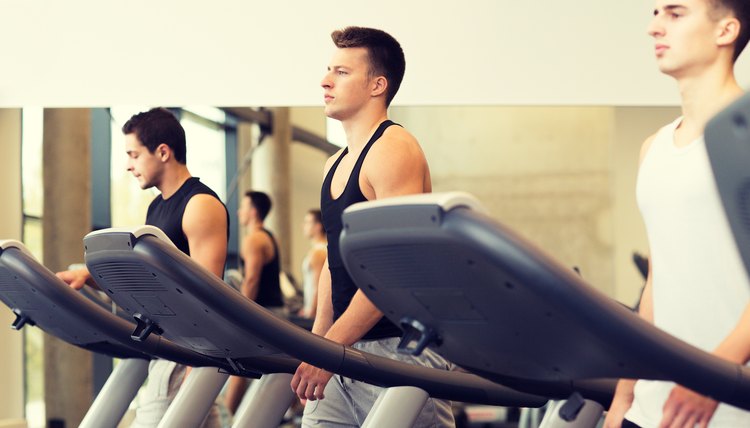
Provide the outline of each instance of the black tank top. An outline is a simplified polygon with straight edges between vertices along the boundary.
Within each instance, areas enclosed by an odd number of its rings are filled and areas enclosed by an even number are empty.
[[[336,200],[331,197],[331,185],[333,176],[341,160],[348,152],[348,148],[345,149],[329,170],[323,182],[321,194],[321,216],[328,240],[328,260],[332,283],[332,299],[335,322],[347,308],[358,288],[344,267],[339,248],[339,237],[343,227],[341,216],[344,210],[350,205],[367,200],[359,186],[359,178],[362,165],[367,154],[372,146],[383,134],[388,127],[396,124],[389,120],[382,122],[365,146],[357,159],[343,192]],[[363,336],[362,340],[369,340],[401,336],[401,330],[386,318],[382,317],[374,327]]]
[[[283,300],[280,287],[280,258],[277,244],[273,234],[264,228],[263,231],[269,235],[274,247],[274,258],[262,267],[258,289],[258,293],[256,297],[256,303],[264,307],[283,307]]]
[[[190,254],[188,242],[186,237],[182,228],[182,221],[186,205],[193,196],[200,194],[207,194],[212,196],[221,202],[216,193],[204,184],[199,181],[198,177],[191,177],[171,196],[166,200],[160,195],[155,198],[149,206],[146,218],[146,224],[155,226],[161,229],[170,239],[175,245],[179,249],[189,256]],[[229,214],[222,202],[227,218],[227,240],[229,237]]]

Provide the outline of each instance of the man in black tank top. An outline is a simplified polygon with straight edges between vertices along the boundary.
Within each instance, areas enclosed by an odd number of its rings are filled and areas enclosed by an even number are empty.
[[[237,213],[240,224],[247,229],[247,235],[243,238],[240,250],[244,267],[243,272],[243,278],[240,290],[244,296],[267,308],[283,308],[283,302],[280,284],[280,257],[277,243],[271,232],[264,228],[263,222],[271,210],[272,202],[269,196],[263,192],[253,191],[248,191],[243,198]],[[225,403],[230,413],[234,414],[241,401],[247,387],[247,378],[232,376],[225,397]]]
[[[336,50],[321,84],[324,90],[325,111],[327,116],[341,121],[347,136],[347,146],[327,161],[321,195],[321,213],[328,240],[328,257],[318,284],[318,305],[313,332],[339,343],[391,358],[405,358],[394,351],[401,333],[396,326],[389,322],[356,286],[344,268],[338,246],[342,225],[341,214],[346,207],[357,202],[431,191],[429,168],[423,153],[415,138],[401,127],[388,120],[387,108],[399,88],[405,69],[404,55],[398,42],[385,32],[369,28],[350,27],[332,34]],[[336,423],[345,426],[361,426],[381,388],[347,379],[302,362],[295,373],[291,386],[300,398],[307,400],[302,426],[325,426]],[[415,426],[453,426],[453,421],[449,403],[441,400],[428,400]],[[434,367],[448,368],[448,363],[430,350],[418,359],[407,357],[408,362]]]
[[[145,223],[161,228],[174,244],[198,263],[219,277],[223,276],[228,241],[229,217],[226,208],[214,192],[189,173],[186,164],[186,142],[184,130],[174,115],[166,109],[157,108],[134,116],[122,127],[128,157],[127,168],[138,181],[142,189],[156,187],[161,193],[149,206]],[[160,394],[161,385],[154,379],[144,391],[146,396],[140,398],[133,427],[156,427],[189,370],[183,366],[163,360],[154,360],[149,366],[149,378],[165,378],[168,383],[167,395]],[[59,277],[76,289],[80,289],[85,283],[96,286],[89,272],[85,269],[57,273]],[[203,426],[211,428],[221,426],[215,405]],[[156,371],[161,375],[152,377]]]

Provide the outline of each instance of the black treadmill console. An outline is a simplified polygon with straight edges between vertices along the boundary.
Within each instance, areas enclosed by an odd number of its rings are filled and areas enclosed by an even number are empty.
[[[742,260],[750,276],[750,94],[746,94],[711,120],[706,127],[705,132],[706,147],[721,199]]]

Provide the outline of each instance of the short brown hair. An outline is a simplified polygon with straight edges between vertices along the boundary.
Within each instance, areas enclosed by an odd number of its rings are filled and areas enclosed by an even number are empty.
[[[181,164],[186,164],[186,138],[184,129],[175,115],[170,111],[164,108],[154,108],[146,112],[142,112],[132,116],[122,127],[123,135],[134,134],[142,144],[153,154],[158,146],[163,143],[170,147],[174,154],[175,160]]]
[[[245,197],[249,198],[252,205],[256,210],[261,221],[265,220],[265,219],[271,210],[272,206],[272,201],[269,195],[263,192],[259,191],[248,191],[245,193]]]
[[[405,72],[405,59],[403,51],[398,41],[386,32],[376,29],[350,26],[332,33],[331,37],[337,48],[349,48],[362,47],[367,49],[370,65],[369,74],[373,77],[381,75],[385,77],[388,83],[386,93],[386,107],[388,107],[398,91]]]
[[[740,23],[740,31],[735,42],[734,58],[735,62],[739,56],[747,45],[750,38],[750,1],[746,0],[710,0],[710,4],[714,10],[730,11]]]
[[[322,224],[322,215],[321,210],[316,208],[312,208],[307,211],[307,214],[311,215],[314,219],[315,223]]]

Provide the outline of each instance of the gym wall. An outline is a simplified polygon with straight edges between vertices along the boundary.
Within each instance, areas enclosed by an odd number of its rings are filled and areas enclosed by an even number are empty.
[[[0,239],[21,239],[22,231],[21,160],[21,111],[17,109],[0,109],[0,184]],[[15,318],[10,311],[3,309],[0,313],[0,342],[2,346],[0,350],[0,384],[5,392],[0,395],[0,421],[7,419],[15,419],[23,417],[23,390],[22,335],[8,327]]]
[[[473,0],[459,4],[455,2],[381,0],[375,9],[357,2],[289,0],[285,2],[220,0],[210,3],[136,0],[123,4],[85,0],[67,0],[62,2],[16,1],[3,3],[4,26],[0,27],[0,39],[5,40],[3,77],[0,81],[0,106],[42,105],[49,106],[105,106],[121,104],[259,106],[313,106],[322,102],[318,85],[333,50],[329,32],[348,25],[376,26],[394,34],[403,45],[407,59],[407,75],[395,105],[589,105],[652,106],[677,104],[676,85],[655,70],[652,39],[646,34],[654,0],[591,0],[563,1]],[[737,68],[742,84],[750,84],[750,61],[746,53]],[[169,32],[162,31],[168,21]]]
[[[643,227],[635,201],[635,184],[640,146],[647,136],[680,114],[677,108],[635,107],[486,107],[398,107],[391,110],[392,119],[406,126],[421,142],[431,168],[434,191],[460,190],[470,192],[479,198],[493,217],[513,228],[570,267],[577,266],[586,280],[607,294],[631,305],[637,300],[643,281],[632,262],[632,251],[646,253],[648,248]]]

